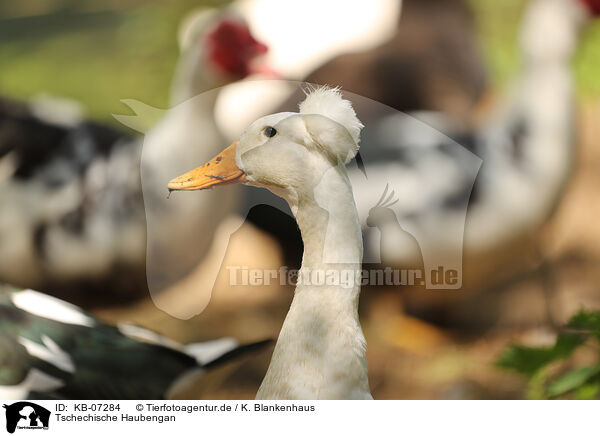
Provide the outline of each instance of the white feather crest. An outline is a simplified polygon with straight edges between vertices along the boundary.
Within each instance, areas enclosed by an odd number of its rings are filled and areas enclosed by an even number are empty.
[[[360,131],[364,126],[357,117],[350,101],[343,98],[339,88],[332,88],[325,86],[308,90],[306,99],[298,105],[301,114],[317,114],[329,118],[345,127],[350,134],[356,145],[358,145],[360,138]]]

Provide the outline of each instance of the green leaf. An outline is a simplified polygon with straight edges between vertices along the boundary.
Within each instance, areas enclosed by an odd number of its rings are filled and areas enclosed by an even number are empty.
[[[600,312],[596,311],[591,311],[581,310],[571,318],[566,326],[568,328],[580,330],[591,333],[600,340]]]
[[[576,390],[575,395],[575,399],[582,400],[589,400],[596,399],[600,398],[600,380],[599,380],[588,383],[585,384]]]
[[[585,385],[589,381],[600,373],[600,363],[593,366],[580,368],[571,371],[554,382],[549,385],[548,390],[548,395],[551,397],[559,396],[581,387]]]
[[[509,346],[501,355],[496,364],[501,367],[519,372],[526,375],[531,376],[551,362],[569,357],[576,348],[584,342],[585,336],[578,334],[565,333],[559,335],[553,347],[528,347],[516,345]]]
[[[530,377],[525,394],[525,398],[529,400],[545,400],[549,399],[547,392],[547,383],[550,376],[544,371],[539,371]]]

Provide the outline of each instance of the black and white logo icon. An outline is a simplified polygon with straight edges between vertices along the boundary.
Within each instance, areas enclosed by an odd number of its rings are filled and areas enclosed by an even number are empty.
[[[16,429],[48,429],[51,412],[43,407],[31,402],[22,401],[8,405],[4,405],[6,417],[6,429],[10,434],[14,433]]]

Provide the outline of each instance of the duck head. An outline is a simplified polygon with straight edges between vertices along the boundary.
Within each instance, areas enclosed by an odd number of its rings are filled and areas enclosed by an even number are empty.
[[[168,190],[198,190],[239,183],[267,188],[292,203],[304,195],[312,196],[314,187],[319,183],[325,172],[335,167],[343,166],[355,156],[358,150],[359,135],[362,127],[349,101],[343,99],[338,89],[318,88],[310,93],[300,105],[300,112],[279,113],[263,117],[253,122],[235,142],[210,161],[168,182]]]

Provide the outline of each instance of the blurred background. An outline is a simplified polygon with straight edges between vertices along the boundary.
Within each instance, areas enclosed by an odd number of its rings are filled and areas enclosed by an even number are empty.
[[[71,98],[83,104],[91,117],[114,123],[110,114],[123,111],[120,100],[124,98],[135,98],[157,107],[166,107],[171,80],[178,54],[176,34],[180,22],[191,10],[201,7],[217,7],[227,5],[228,1],[104,1],[100,3],[89,1],[41,1],[5,2],[1,5],[2,31],[2,92],[12,96],[26,98],[44,92]],[[520,0],[509,0],[500,5],[491,0],[481,0],[468,3],[476,17],[476,31],[491,83],[496,89],[505,86],[518,70],[517,33],[522,12],[527,2]],[[597,55],[598,25],[593,24],[578,48],[574,64],[579,96],[597,97],[600,92],[597,76],[600,60]]]
[[[506,237],[492,248],[465,253],[464,288],[445,294],[420,288],[373,286],[362,289],[360,314],[368,345],[369,376],[373,396],[378,399],[498,399],[543,397],[526,377],[497,366],[498,359],[512,342],[534,347],[551,347],[566,321],[580,309],[600,310],[600,198],[597,193],[600,177],[600,21],[583,25],[571,61],[568,54],[558,60],[573,74],[573,105],[563,109],[572,119],[565,129],[574,133],[566,146],[573,152],[551,202],[530,226]],[[311,28],[310,14],[299,15],[293,27],[260,28],[294,9],[268,11],[274,2],[240,2],[233,8],[248,21],[253,35],[270,48],[264,59],[279,78],[343,86],[344,90],[376,100],[399,110],[443,113],[454,126],[443,132],[467,148],[477,140],[467,139],[508,96],[532,54],[519,46],[519,35],[527,32],[522,19],[530,2],[523,0],[406,0],[402,2],[373,2],[373,7],[389,8],[394,19],[361,30],[366,36],[380,28],[383,33],[361,43],[331,43],[331,51],[297,63],[283,43],[302,38]],[[179,57],[178,30],[183,19],[198,8],[232,7],[229,1],[105,0],[34,0],[0,3],[0,96],[31,104],[58,97],[75,103],[79,115],[131,137],[140,135],[115,120],[111,114],[131,114],[121,99],[135,99],[162,110],[170,107],[171,84]],[[125,280],[128,269],[108,268],[109,278],[34,283],[37,289],[80,304],[108,322],[131,321],[185,343],[232,335],[244,342],[277,336],[293,295],[292,286],[230,286],[227,266],[240,265],[264,269],[298,266],[300,245],[294,224],[274,210],[262,209],[244,223],[224,246],[224,256],[207,309],[185,321],[160,311],[149,297],[143,270]],[[222,368],[189,389],[184,398],[253,398],[267,367],[271,349]],[[203,274],[192,265],[183,280],[176,283],[171,297],[180,306],[187,306]],[[597,361],[597,350],[584,347],[551,368],[552,373],[562,373]],[[339,29],[353,29],[353,14],[330,17]],[[281,47],[275,47],[277,32],[294,33],[280,36]],[[217,242],[223,231],[216,222],[214,232]],[[352,2],[341,2],[335,7],[352,9]],[[535,105],[536,94],[522,93]],[[6,159],[6,151],[0,144],[0,159]],[[108,289],[110,281],[119,282],[114,291]],[[1,208],[12,208],[5,196]],[[27,280],[18,279],[16,285],[28,286]],[[284,97],[270,107],[286,104]],[[210,249],[202,259],[210,263]],[[373,12],[373,21],[382,14]]]

